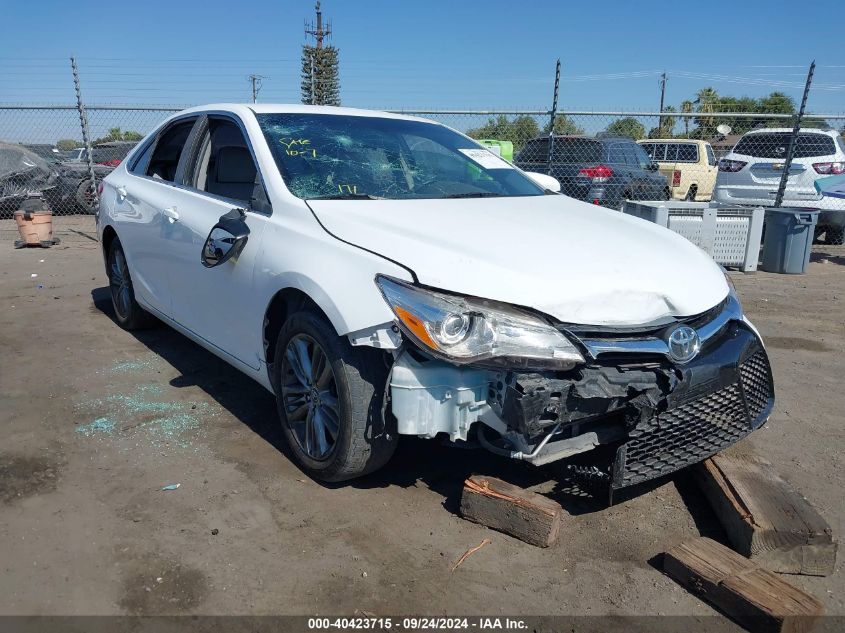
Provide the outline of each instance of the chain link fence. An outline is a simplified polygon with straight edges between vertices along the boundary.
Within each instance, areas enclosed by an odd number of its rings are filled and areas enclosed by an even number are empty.
[[[772,207],[781,180],[795,122],[795,115],[760,112],[728,113],[714,112],[557,112],[554,118],[549,110],[429,110],[410,109],[397,111],[438,121],[471,136],[522,169],[555,176],[566,195],[610,208],[620,208],[624,200],[714,201],[729,204]],[[0,106],[0,217],[10,217],[28,195],[40,194],[55,215],[92,214],[96,205],[95,190],[97,183],[119,163],[140,139],[180,107],[87,106],[95,184],[91,182],[87,152],[82,137],[79,112],[76,106]],[[845,172],[845,143],[840,133],[845,125],[845,115],[806,115],[797,138],[783,196],[783,205],[822,209],[817,234],[831,243],[841,243],[845,214],[845,199],[820,194],[815,188],[818,180]]]

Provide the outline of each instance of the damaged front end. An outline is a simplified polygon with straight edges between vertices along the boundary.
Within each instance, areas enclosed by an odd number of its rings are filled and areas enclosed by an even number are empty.
[[[431,437],[444,432],[453,440],[477,439],[482,446],[495,453],[541,466],[604,446],[613,452],[612,462],[591,467],[591,472],[616,490],[664,475],[702,460],[741,439],[766,421],[773,405],[774,393],[768,358],[757,333],[744,319],[738,302],[732,293],[724,303],[702,315],[657,326],[648,331],[595,331],[559,326],[579,347],[585,362],[567,370],[528,370],[523,368],[452,364],[409,346],[396,359],[391,376],[391,405],[400,433]],[[671,334],[682,327],[694,334],[698,346],[689,361],[681,362],[673,358]]]

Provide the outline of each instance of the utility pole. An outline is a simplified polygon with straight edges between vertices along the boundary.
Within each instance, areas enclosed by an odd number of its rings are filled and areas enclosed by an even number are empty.
[[[328,23],[325,29],[323,26],[321,6],[320,0],[317,0],[315,7],[316,13],[316,24],[305,23],[305,35],[312,35],[315,39],[315,47],[316,51],[311,54],[310,60],[311,105],[316,104],[316,83],[315,58],[323,47],[323,39],[331,34],[331,27]]]
[[[81,94],[81,86],[75,57],[71,55],[70,59],[77,101],[77,107],[80,120],[83,142],[86,149],[87,159],[87,164],[89,175],[93,205],[98,214],[99,200],[99,194],[97,190],[96,176],[94,169],[92,145],[89,128],[87,114]]]
[[[315,48],[320,49],[323,47],[323,39],[329,37],[331,33],[331,24],[327,22],[325,27],[323,26],[321,4],[319,0],[317,0],[315,8],[316,10],[316,25],[312,23],[306,23],[305,34],[314,36],[316,43]]]
[[[661,75],[661,82],[660,80],[661,88],[660,103],[659,112],[662,114],[664,107],[665,90],[667,78],[665,70]],[[661,115],[659,119],[658,129],[661,130],[661,135],[663,128],[663,117]]]
[[[262,84],[262,80],[268,77],[254,74],[250,74],[247,79],[251,82],[252,86],[252,102],[255,103],[257,102],[257,95],[261,88]]]

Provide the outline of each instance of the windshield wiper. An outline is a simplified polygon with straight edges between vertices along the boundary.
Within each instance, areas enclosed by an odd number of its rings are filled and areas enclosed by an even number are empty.
[[[320,196],[308,198],[306,199],[310,200],[384,200],[385,198],[369,194],[359,193],[343,193],[343,194]]]
[[[467,192],[465,193],[460,193],[452,194],[444,196],[444,198],[452,199],[461,198],[474,198],[497,197],[502,197],[501,194],[496,193],[492,192]]]

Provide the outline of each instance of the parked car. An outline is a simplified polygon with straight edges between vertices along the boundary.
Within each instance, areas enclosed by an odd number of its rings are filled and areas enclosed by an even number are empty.
[[[92,149],[95,177],[95,184],[91,183],[87,159],[87,151],[84,147],[74,150],[75,154],[71,159],[61,161],[58,166],[59,178],[59,199],[56,204],[61,212],[94,214],[96,210],[95,197],[94,193],[100,181],[116,167],[137,144],[137,141],[115,141],[95,145]]]
[[[616,137],[554,136],[554,155],[549,164],[549,136],[531,139],[517,155],[514,164],[524,170],[550,174],[560,182],[562,193],[573,198],[612,208],[620,208],[624,199],[641,200],[668,200],[670,190],[666,177],[659,173],[657,164],[653,163],[643,149],[630,138]]]
[[[785,163],[792,130],[787,128],[767,128],[748,132],[739,141],[730,153],[720,160],[714,199],[722,203],[761,206],[773,206]],[[835,130],[804,130],[799,133],[783,199],[783,206],[820,209],[817,234],[826,233],[826,241],[831,244],[842,244],[845,237],[845,206],[841,200],[823,196],[813,187],[816,179],[845,172],[845,142]]]
[[[283,432],[301,469],[320,480],[341,481],[372,472],[390,459],[399,435],[470,440],[503,457],[541,465],[602,446],[614,455],[611,465],[595,450],[593,475],[616,489],[668,473],[725,448],[760,426],[768,417],[774,396],[767,354],[723,270],[689,240],[653,224],[552,193],[548,176],[529,176],[462,134],[434,122],[401,115],[335,107],[224,104],[190,109],[170,117],[105,178],[97,223],[116,321],[127,330],[147,326],[156,316],[275,393]]]
[[[660,173],[668,179],[671,197],[678,200],[697,201],[711,201],[718,170],[717,163],[713,149],[709,143],[700,140],[658,139],[637,141],[652,160],[658,164]]]
[[[56,185],[57,174],[46,161],[26,147],[19,145],[4,143],[0,143],[0,218],[10,218],[26,198],[34,194],[39,194],[48,199]]]

